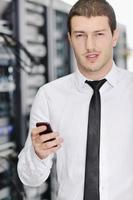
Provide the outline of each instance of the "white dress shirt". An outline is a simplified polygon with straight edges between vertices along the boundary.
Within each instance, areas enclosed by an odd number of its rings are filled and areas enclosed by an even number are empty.
[[[86,151],[87,125],[89,105],[93,92],[92,88],[88,84],[84,83],[86,79],[78,70],[72,74],[51,82],[41,87],[38,92],[34,101],[31,112],[29,134],[24,148],[19,155],[18,170],[19,176],[24,185],[37,186],[43,183],[49,175],[50,171],[52,171],[52,200],[83,200],[85,163]],[[99,165],[100,169],[100,200],[133,200],[133,75],[132,73],[116,67],[114,63],[112,68],[105,78],[108,79],[100,89],[101,99],[101,124],[100,147],[100,161]],[[40,160],[35,153],[31,143],[30,133],[32,129],[38,121],[45,121],[50,122],[53,130],[58,132],[64,140],[62,147],[58,150],[56,154],[50,156],[43,160]]]

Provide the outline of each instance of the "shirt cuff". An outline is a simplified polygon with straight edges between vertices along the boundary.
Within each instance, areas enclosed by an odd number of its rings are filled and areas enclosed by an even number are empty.
[[[33,186],[38,186],[45,182],[48,177],[49,176],[52,165],[53,159],[52,161],[53,155],[50,154],[46,159],[41,160],[36,154],[33,147],[32,148],[32,144],[30,147],[26,148],[23,149],[19,156],[18,171],[19,176],[21,180],[25,185]]]

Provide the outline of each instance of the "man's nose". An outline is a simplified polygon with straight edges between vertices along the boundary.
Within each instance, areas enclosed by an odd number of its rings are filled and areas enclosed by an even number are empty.
[[[86,49],[89,51],[93,51],[95,48],[95,40],[93,36],[89,35],[86,40]]]

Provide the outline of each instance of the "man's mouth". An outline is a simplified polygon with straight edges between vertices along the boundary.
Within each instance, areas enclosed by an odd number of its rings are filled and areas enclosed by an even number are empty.
[[[99,55],[98,53],[87,53],[85,56],[87,60],[91,62],[95,62],[97,59]]]

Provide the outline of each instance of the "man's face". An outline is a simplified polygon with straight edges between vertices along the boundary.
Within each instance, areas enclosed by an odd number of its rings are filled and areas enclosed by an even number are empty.
[[[105,16],[98,16],[89,18],[82,16],[73,16],[71,20],[71,35],[68,34],[70,42],[74,51],[79,69],[81,73],[85,76],[89,78],[94,75],[97,77],[103,74],[104,76],[109,71],[112,65],[112,54],[113,48],[116,44],[118,36],[117,31],[115,30],[113,35],[112,35],[108,21],[108,18]]]

